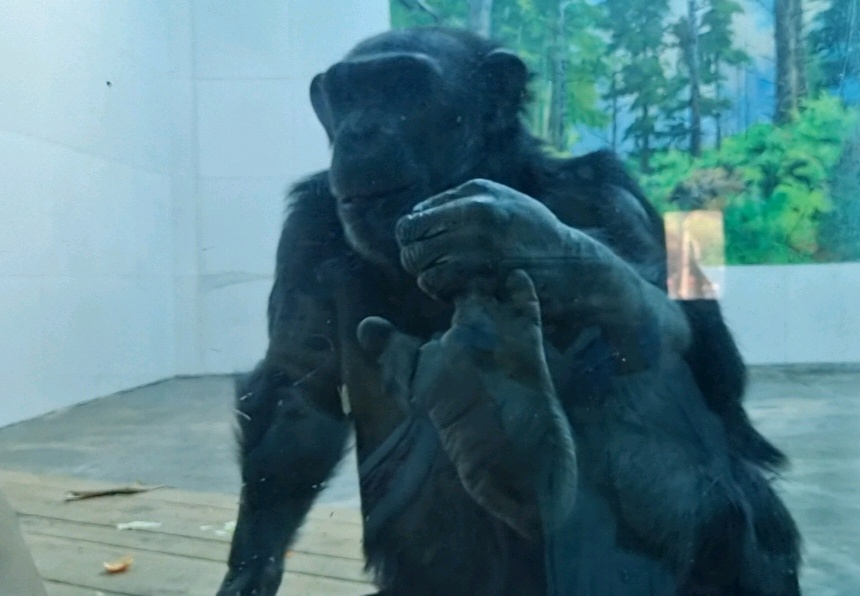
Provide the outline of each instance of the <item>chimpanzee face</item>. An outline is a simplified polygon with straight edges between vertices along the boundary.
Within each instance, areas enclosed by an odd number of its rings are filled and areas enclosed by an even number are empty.
[[[309,91],[314,108],[333,146],[328,184],[337,200],[338,213],[346,236],[352,247],[369,260],[390,265],[400,262],[393,231],[397,221],[422,200],[472,178],[483,158],[487,133],[498,118],[515,119],[525,84],[526,70],[519,58],[499,50],[479,57],[461,41],[444,32],[432,30],[390,32],[361,43],[345,59],[314,78]],[[517,107],[507,111],[502,108],[512,103],[506,95],[515,95]]]

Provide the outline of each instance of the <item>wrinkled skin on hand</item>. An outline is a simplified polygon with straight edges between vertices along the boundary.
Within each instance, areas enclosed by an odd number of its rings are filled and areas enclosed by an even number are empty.
[[[446,301],[464,294],[476,280],[501,280],[513,269],[523,269],[534,282],[545,324],[568,326],[598,325],[618,351],[620,360],[633,370],[642,367],[643,356],[630,338],[636,336],[636,326],[652,316],[662,328],[664,338],[676,348],[688,341],[689,330],[680,309],[664,295],[645,281],[625,262],[607,247],[587,234],[565,225],[542,203],[513,189],[488,180],[476,179],[422,202],[398,222],[396,233],[404,268],[417,278],[418,285],[431,296]],[[493,292],[492,285],[483,290]]]
[[[488,180],[477,179],[419,203],[410,214],[400,219],[396,228],[396,237],[401,249],[401,261],[405,269],[417,278],[418,285],[431,296],[444,300],[463,294],[469,280],[477,276],[496,276],[520,267],[526,271],[539,289],[552,291],[560,264],[576,256],[575,238],[571,238],[572,230],[566,226],[542,203],[508,187]]]
[[[476,289],[456,300],[456,309],[450,330],[420,347],[381,318],[367,318],[359,328],[359,340],[364,348],[379,359],[386,390],[401,396],[407,392],[414,404],[426,410],[467,492],[480,504],[525,537],[535,539],[561,525],[572,508],[575,499],[577,472],[574,445],[570,427],[555,393],[544,356],[539,302],[528,274],[517,269],[508,276],[496,297]],[[411,359],[415,367],[405,366]]]

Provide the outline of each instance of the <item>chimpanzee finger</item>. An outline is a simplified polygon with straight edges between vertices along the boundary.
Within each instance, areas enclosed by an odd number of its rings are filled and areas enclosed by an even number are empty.
[[[379,358],[379,363],[381,368],[383,388],[385,395],[396,399],[403,409],[407,411],[412,400],[412,381],[422,341],[414,337],[397,332],[387,348]]]
[[[490,353],[497,349],[501,341],[498,326],[494,316],[494,304],[490,302],[488,298],[480,295],[471,294],[465,299],[456,299],[456,309],[452,321],[452,327],[445,335],[442,340],[446,347],[456,346],[457,349],[465,349],[468,354]]]
[[[417,278],[417,283],[420,289],[435,299],[447,302],[464,295],[474,287],[477,281],[486,280],[486,287],[490,287],[497,276],[495,264],[483,258],[469,255],[444,259],[418,273]]]
[[[397,241],[401,247],[422,239],[426,239],[442,233],[468,225],[472,226],[479,225],[491,228],[500,224],[501,212],[495,204],[495,198],[488,196],[471,196],[457,199],[434,208],[408,214],[401,218],[396,224],[395,233]]]
[[[487,259],[494,258],[496,251],[490,232],[471,232],[464,227],[434,236],[413,242],[401,248],[401,263],[406,271],[416,276],[451,255],[485,254]]]
[[[387,320],[380,317],[367,317],[359,324],[357,332],[359,344],[366,353],[378,361],[384,367],[393,365],[393,356],[406,355],[408,360],[413,359],[411,354],[417,352],[421,345],[421,341],[417,338],[403,333]]]
[[[501,192],[516,192],[500,184],[484,179],[474,179],[454,188],[429,198],[417,204],[413,209],[413,213],[420,212],[436,208],[456,200],[463,198],[473,197],[477,195],[488,195],[493,196],[494,193]]]
[[[359,344],[380,366],[382,389],[385,396],[395,399],[405,409],[411,400],[411,382],[421,344],[419,339],[403,333],[388,321],[379,317],[368,317],[360,323],[357,331]]]
[[[357,330],[357,337],[360,347],[374,359],[378,359],[386,349],[392,337],[397,331],[396,327],[391,323],[385,319],[380,317],[368,317],[361,321]]]
[[[539,301],[537,296],[535,287],[529,275],[523,269],[514,269],[507,277],[505,281],[506,298],[505,303],[511,308],[514,315],[521,318],[531,324],[540,326],[541,322]]]

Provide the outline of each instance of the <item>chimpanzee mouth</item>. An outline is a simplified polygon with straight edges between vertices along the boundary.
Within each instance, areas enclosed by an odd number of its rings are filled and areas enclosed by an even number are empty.
[[[417,183],[412,183],[401,186],[370,193],[362,194],[355,194],[341,197],[340,201],[343,206],[352,205],[358,203],[365,203],[398,196],[418,187]]]

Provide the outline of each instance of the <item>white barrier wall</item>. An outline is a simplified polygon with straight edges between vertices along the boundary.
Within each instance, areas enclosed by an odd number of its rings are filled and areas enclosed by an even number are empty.
[[[727,268],[724,294],[722,300],[725,317],[735,334],[743,355],[750,364],[860,363],[860,263],[784,266],[747,266]]]
[[[174,137],[181,134],[173,120],[174,95],[182,61],[173,24],[180,21],[183,3],[166,0],[142,2],[23,0],[0,1],[0,250],[0,425],[94,397],[172,375],[174,368],[172,198],[175,164]]]
[[[265,343],[265,300],[271,281],[275,244],[283,212],[283,192],[290,181],[327,163],[325,139],[310,111],[306,90],[312,75],[343,54],[356,40],[388,28],[388,0],[270,0],[254,3],[221,0],[0,0],[0,222],[0,305],[0,426],[118,390],[181,374],[236,371],[250,367],[262,354]]]

